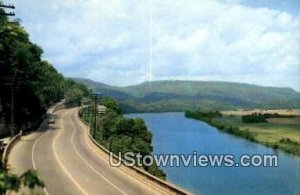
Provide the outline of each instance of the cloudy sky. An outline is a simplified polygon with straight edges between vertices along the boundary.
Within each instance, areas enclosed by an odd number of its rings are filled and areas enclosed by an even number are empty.
[[[48,60],[61,72],[66,76],[87,78],[114,85],[123,85],[135,84],[143,81],[172,79],[181,80],[218,80],[250,83],[268,86],[292,87],[300,92],[300,2],[295,0],[226,0],[101,0],[53,0],[49,1],[33,0],[5,0],[16,5],[16,15],[22,20],[22,24],[30,34],[32,41],[40,45],[44,50],[44,59]]]

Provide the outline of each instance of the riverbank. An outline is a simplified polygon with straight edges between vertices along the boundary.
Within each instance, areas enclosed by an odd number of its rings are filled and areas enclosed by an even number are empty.
[[[240,163],[240,156],[247,154],[251,156],[256,155],[262,156],[266,154],[278,156],[278,167],[267,167],[262,166],[256,167],[251,166],[247,167],[236,166],[230,167],[223,166],[219,167],[211,166],[185,166],[182,162],[180,167],[167,165],[161,167],[167,175],[167,181],[188,190],[195,194],[241,194],[245,195],[260,194],[271,194],[275,195],[290,194],[299,194],[299,177],[296,173],[300,158],[280,151],[276,151],[270,148],[221,132],[203,122],[196,120],[192,120],[184,117],[184,113],[146,113],[142,114],[134,114],[126,115],[127,118],[142,118],[146,123],[153,134],[153,138],[152,142],[154,150],[153,154],[181,154],[186,156],[196,151],[198,155],[220,155],[229,154],[235,156],[235,163]]]
[[[294,155],[300,156],[300,142],[299,138],[300,132],[300,117],[282,118],[272,118],[268,119],[264,122],[248,123],[244,123],[242,120],[242,116],[238,115],[225,115],[218,112],[198,112],[200,111],[192,112],[188,111],[185,113],[185,117],[200,120],[205,122],[210,125],[215,127],[221,131],[240,137],[247,139],[247,140],[265,145],[274,149],[278,149]]]

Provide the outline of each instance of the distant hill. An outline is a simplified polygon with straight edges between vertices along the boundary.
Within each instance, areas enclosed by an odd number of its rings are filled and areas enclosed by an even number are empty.
[[[160,81],[146,82],[136,85],[124,87],[111,86],[109,85],[87,79],[77,78],[73,78],[77,81],[92,87],[95,91],[103,93],[104,95],[112,97],[118,101],[125,112],[156,112],[179,111],[203,109],[225,109],[248,108],[300,108],[300,93],[290,88],[265,87],[254,85],[228,82],[206,81]]]

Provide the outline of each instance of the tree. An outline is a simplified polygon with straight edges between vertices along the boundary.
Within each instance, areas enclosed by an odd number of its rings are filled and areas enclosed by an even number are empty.
[[[106,106],[107,108],[112,110],[118,114],[122,113],[121,112],[121,110],[118,104],[113,99],[108,97],[104,97],[103,100],[102,98],[100,104]]]
[[[87,97],[89,97],[91,96],[91,92],[85,85],[78,83],[71,79],[67,79],[65,85],[66,92],[65,93],[65,101],[66,105],[71,106],[77,106],[83,101],[81,100],[87,101]]]
[[[64,78],[49,62],[42,60],[42,56],[43,50],[37,45],[31,42],[29,38],[29,34],[23,28],[18,21],[9,22],[6,16],[0,15],[0,95],[3,111],[2,115],[5,117],[5,122],[8,126],[12,121],[12,114],[14,117],[14,125],[19,129],[24,129],[28,123],[38,125],[47,109],[54,103],[59,101],[63,98],[65,93],[68,98],[72,101],[76,100],[80,97],[88,97],[90,92],[84,85],[76,83],[74,81]],[[2,194],[9,190],[17,191],[22,185],[32,188],[36,186],[44,186],[43,182],[40,181],[35,171],[30,170],[19,176],[9,173],[5,165],[1,164],[0,171],[0,193]],[[2,14],[4,9],[0,9]]]
[[[122,156],[127,152],[132,152],[135,154],[141,154],[144,158],[144,156],[152,154],[153,148],[151,144],[152,140],[152,133],[148,130],[144,120],[140,118],[132,119],[125,118],[121,115],[121,111],[117,103],[112,99],[107,97],[101,100],[101,104],[108,108],[106,113],[98,117],[98,126],[96,132],[96,141],[103,145],[109,150],[116,154],[121,153]],[[150,173],[161,178],[161,179],[165,179],[166,175],[158,166],[154,164],[149,167],[145,166],[141,167]],[[85,108],[80,111],[80,116],[87,122],[89,122],[91,117],[89,113],[88,108]]]
[[[33,189],[36,187],[44,187],[44,184],[39,178],[34,170],[29,170],[24,173],[20,176],[16,176],[18,175],[8,173],[8,171],[5,165],[1,163],[0,174],[0,194],[5,194],[5,192],[9,190],[12,191],[18,192],[18,191],[22,185],[31,189]]]
[[[12,89],[14,96],[14,107],[15,125],[20,128],[29,121],[31,122],[38,121],[45,112],[49,106],[63,98],[65,87],[65,80],[63,76],[57,72],[51,64],[41,59],[43,51],[40,47],[30,41],[28,33],[20,26],[19,22],[8,22],[6,17],[0,16],[1,25],[0,30],[0,96],[5,118],[6,124],[10,124],[11,120],[12,100]]]

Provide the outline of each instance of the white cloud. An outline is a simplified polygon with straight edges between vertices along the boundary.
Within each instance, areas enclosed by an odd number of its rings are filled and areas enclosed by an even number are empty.
[[[225,1],[171,0],[152,0],[153,16],[153,60],[152,75],[154,79],[175,79],[218,80],[235,81],[274,86],[289,86],[300,91],[300,50],[299,41],[300,15],[291,14],[287,12],[266,8],[244,6],[235,0]],[[119,85],[132,84],[149,79],[149,20],[150,0],[131,0],[127,1],[115,0],[106,1],[94,0],[70,0],[66,1],[56,0],[43,2],[43,4],[36,0],[15,0],[17,14],[23,20],[23,24],[30,33],[32,40],[42,46],[45,51],[44,57],[54,64],[61,71],[68,76],[85,77],[112,84]]]

